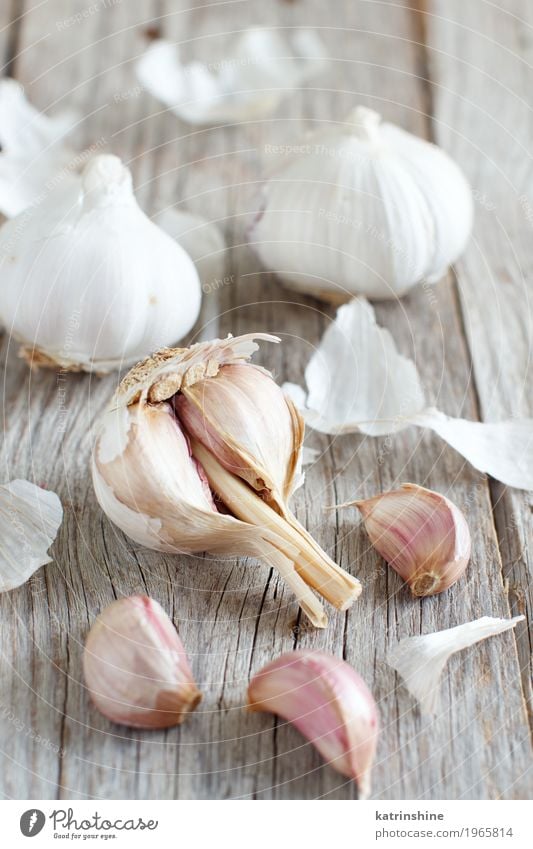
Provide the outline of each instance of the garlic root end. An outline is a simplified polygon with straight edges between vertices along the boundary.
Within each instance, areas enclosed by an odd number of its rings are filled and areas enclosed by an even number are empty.
[[[333,562],[290,513],[286,518],[279,515],[242,481],[223,468],[212,454],[199,442],[191,440],[191,448],[193,455],[201,464],[213,489],[237,518],[264,530],[266,540],[283,555],[284,559],[293,562],[295,569],[287,570],[285,563],[277,562],[276,569],[281,563],[285,573],[284,577],[288,580],[300,599],[305,597],[307,603],[314,608],[314,615],[323,618],[316,608],[316,601],[312,603],[309,594],[303,595],[303,583],[315,589],[320,595],[339,609],[347,609],[361,592],[361,584]]]

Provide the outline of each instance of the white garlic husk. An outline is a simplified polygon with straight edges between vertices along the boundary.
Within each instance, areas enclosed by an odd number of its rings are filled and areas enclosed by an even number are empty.
[[[24,89],[18,81],[10,78],[0,79],[0,212],[7,217],[18,215],[47,192],[56,175],[60,174],[62,180],[69,180],[71,174],[76,167],[75,151],[65,144],[65,138],[74,128],[80,116],[71,110],[61,112],[51,117],[38,111],[25,97]]]
[[[181,119],[197,126],[251,121],[272,113],[286,96],[327,67],[326,51],[317,31],[305,29],[292,29],[290,39],[286,40],[278,31],[263,27],[253,27],[241,31],[228,45],[226,54],[212,55],[208,64],[198,61],[184,62],[176,44],[164,39],[155,39],[136,63],[136,74],[144,90],[153,95]]]
[[[63,518],[63,509],[59,498],[56,493],[42,488],[26,480],[19,479],[0,486],[0,592],[9,591],[24,584],[38,568],[52,561],[47,551],[54,541]]]
[[[437,712],[440,682],[440,678],[449,658],[454,654],[492,636],[500,634],[515,627],[518,623],[526,618],[522,615],[509,619],[486,616],[445,630],[405,638],[399,641],[388,653],[387,662],[401,677],[406,687],[418,702],[422,713],[431,715]]]
[[[171,237],[150,221],[137,204],[132,187],[131,173],[115,155],[99,155],[90,160],[79,178],[61,182],[39,203],[4,224],[0,229],[0,317],[8,330],[23,345],[22,354],[34,365],[60,366],[66,369],[103,372],[133,364],[154,349],[175,343],[191,329],[199,314],[201,293],[198,275],[190,257]]]
[[[290,157],[266,184],[263,210],[250,230],[250,241],[265,265],[280,276],[291,288],[339,303],[359,293],[377,299],[396,298],[421,281],[435,282],[462,253],[472,229],[473,203],[470,187],[459,168],[444,151],[390,123],[382,122],[378,114],[364,107],[357,107],[341,126],[315,135],[294,150],[288,150]]]

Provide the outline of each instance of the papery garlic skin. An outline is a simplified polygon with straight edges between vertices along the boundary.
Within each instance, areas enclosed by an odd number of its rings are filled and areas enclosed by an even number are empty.
[[[147,596],[133,596],[115,601],[100,614],[88,634],[83,655],[83,665],[85,681],[93,702],[100,712],[112,721],[133,727],[155,729],[179,725],[201,700],[201,694],[195,683],[185,650],[171,621],[158,603]]]
[[[362,590],[358,581],[340,568],[312,538],[291,513],[286,500],[300,480],[300,461],[303,427],[300,417],[268,373],[247,362],[258,346],[254,339],[279,341],[268,334],[251,334],[241,337],[199,343],[187,349],[164,349],[136,366],[122,382],[107,411],[98,424],[92,468],[96,495],[107,516],[133,539],[154,549],[173,552],[247,555],[259,558],[277,570],[295,593],[302,608],[317,627],[324,627],[328,619],[312,588],[341,610],[347,609]]]
[[[397,298],[421,281],[435,282],[464,250],[472,229],[473,205],[471,191],[459,167],[438,147],[389,123],[382,123],[379,114],[359,106],[347,118],[341,127],[316,134],[305,142],[305,150],[285,161],[265,185],[262,209],[249,234],[250,242],[267,268],[278,274],[291,288],[339,303],[359,294],[378,299]]]
[[[23,87],[14,79],[6,78],[0,80],[0,212],[7,217],[13,217],[24,211],[46,193],[49,182],[60,172],[62,181],[72,180],[71,174],[74,164],[74,152],[64,144],[63,139],[74,126],[79,117],[75,112],[67,111],[50,117],[41,113],[26,100]]]
[[[55,538],[63,517],[63,509],[59,498],[56,493],[43,489],[28,481],[19,479],[0,486],[0,592],[9,591],[24,584],[37,569],[51,561],[48,551]]]
[[[522,621],[526,618],[522,615],[509,619],[497,618],[488,616],[444,630],[428,634],[404,638],[397,643],[387,656],[387,662],[401,677],[410,693],[418,700],[422,714],[430,715],[437,712],[440,676],[450,656],[487,638],[502,633],[515,627],[518,622]]]
[[[263,27],[252,27],[241,32],[229,46],[227,54],[207,64],[199,61],[183,63],[176,44],[164,39],[155,39],[136,64],[136,72],[143,88],[167,106],[181,119],[197,126],[246,121],[266,116],[275,110],[282,99],[308,79],[323,70],[327,63],[324,45],[315,30],[296,29],[291,33],[290,44],[276,31]]]
[[[478,470],[510,486],[533,491],[533,419],[513,419],[496,422],[482,422],[453,418],[429,405],[414,361],[400,354],[389,331],[377,324],[374,310],[364,298],[356,298],[339,308],[335,319],[328,327],[305,369],[306,391],[293,383],[285,383],[282,388],[291,398],[303,416],[306,424],[322,433],[337,435],[357,432],[375,436],[392,434],[412,425],[432,429]]]
[[[24,345],[23,352],[33,365],[61,366],[66,369],[105,372],[137,361],[155,348],[178,341],[191,329],[199,313],[201,295],[199,279],[193,262],[177,243],[148,219],[135,201],[130,172],[116,156],[100,155],[90,160],[79,178],[61,183],[29,211],[5,223],[0,229],[0,315],[7,329]]]
[[[348,663],[325,652],[305,650],[299,650],[284,654],[260,670],[251,681],[248,690],[248,706],[250,710],[274,713],[293,724],[318,750],[324,759],[341,774],[356,781],[361,800],[370,795],[370,774],[378,740],[378,713],[372,694],[363,680]]]
[[[471,550],[471,536],[464,514],[448,499],[441,494],[411,483],[401,485],[400,489],[383,493],[371,498],[350,503],[359,509],[363,517],[365,528],[373,546],[386,561],[408,584],[414,596],[429,596],[442,592],[456,583],[463,574],[469,561]]]

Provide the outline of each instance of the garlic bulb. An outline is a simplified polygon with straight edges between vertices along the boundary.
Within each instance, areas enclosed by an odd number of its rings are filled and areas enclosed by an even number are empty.
[[[32,364],[58,366],[66,369],[103,372],[133,363],[153,349],[180,339],[191,329],[199,313],[201,293],[197,272],[190,258],[176,242],[149,220],[139,207],[134,197],[130,172],[116,156],[100,155],[89,161],[80,177],[58,185],[55,190],[25,213],[5,223],[0,229],[0,316],[6,326],[23,345],[23,353]]]
[[[37,569],[52,561],[47,552],[55,538],[63,517],[63,511],[59,497],[53,492],[45,490],[26,480],[15,480],[0,487],[0,592],[8,591],[25,583]]]
[[[338,302],[359,294],[379,299],[400,297],[419,281],[435,282],[464,249],[472,228],[473,206],[470,188],[458,167],[442,150],[392,124],[382,123],[379,114],[359,106],[347,118],[342,126],[313,136],[278,170],[265,186],[264,209],[251,229],[250,240],[266,267],[274,271],[293,289]]]
[[[498,618],[485,616],[479,619],[448,629],[428,634],[410,637],[400,640],[388,655],[387,662],[402,678],[409,692],[418,700],[422,714],[434,714],[437,709],[440,677],[450,656],[487,638],[504,632],[515,627],[518,622],[524,620],[525,616],[518,616],[511,619]]]
[[[452,502],[440,494],[414,484],[403,484],[399,490],[387,492],[365,500],[352,502],[346,506],[355,505],[362,514],[366,530],[372,544],[380,554],[408,584],[414,596],[429,596],[439,593],[453,585],[463,574],[470,558],[471,540],[469,529],[463,514]]]
[[[296,595],[300,604],[315,626],[324,627],[327,620],[321,605],[310,586],[339,609],[346,609],[360,593],[360,583],[337,566],[291,514],[286,502],[300,479],[300,454],[303,435],[302,419],[267,372],[247,362],[257,347],[254,338],[279,341],[265,334],[251,335],[197,344],[188,349],[164,349],[135,367],[124,379],[99,425],[93,460],[93,479],[97,497],[105,513],[134,540],[156,550],[191,553],[200,552],[243,554],[258,557],[277,569]]]
[[[170,619],[158,603],[147,596],[135,596],[116,600],[100,614],[88,634],[83,656],[83,665],[86,684],[92,699],[99,711],[114,722],[138,728],[164,728],[179,724],[184,720],[187,714],[195,709],[201,699],[201,694],[195,683],[183,645]]]
[[[348,663],[325,652],[304,650],[286,653],[263,668],[251,681],[248,691],[248,706],[250,710],[274,713],[293,724],[318,750],[327,762],[340,773],[356,781],[359,791],[359,798],[367,798],[370,793],[370,773],[375,754],[378,736],[378,716],[375,701],[365,682]]]

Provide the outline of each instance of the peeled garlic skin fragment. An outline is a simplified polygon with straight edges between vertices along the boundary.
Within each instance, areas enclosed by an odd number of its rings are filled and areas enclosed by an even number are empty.
[[[322,70],[326,63],[325,49],[317,33],[313,30],[301,29],[294,30],[288,43],[280,34],[266,27],[258,26],[243,30],[229,45],[227,54],[223,57],[215,55],[209,65],[199,61],[184,63],[175,44],[165,39],[155,39],[136,64],[136,74],[144,89],[170,108],[179,118],[197,126],[248,121],[271,114],[289,91],[296,89],[306,80]]]
[[[469,528],[462,512],[445,496],[414,484],[403,484],[400,489],[384,493],[367,500],[355,503],[363,516],[365,527],[374,548],[410,586],[413,595],[422,597],[437,594],[447,589],[457,582],[466,569],[471,554],[471,540]]]
[[[521,615],[510,619],[506,619],[487,616],[445,630],[405,638],[399,641],[388,653],[387,662],[401,677],[405,685],[414,698],[418,701],[423,714],[429,715],[437,713],[440,677],[450,656],[481,641],[514,628],[519,621],[523,621],[525,617]]]
[[[325,652],[300,650],[284,654],[266,666],[251,680],[248,690],[248,706],[250,710],[270,712],[290,722],[316,747],[324,759],[341,774],[356,781],[360,798],[366,798],[370,792],[370,772],[374,758],[378,736],[378,716],[375,701],[365,682],[348,663]]]
[[[63,509],[59,498],[54,492],[40,488],[29,481],[19,479],[0,486],[0,592],[12,590],[24,584],[35,571],[52,560],[47,551],[54,541],[63,517]]]
[[[180,724],[201,700],[201,694],[195,683],[183,645],[171,621],[158,603],[147,596],[133,596],[115,601],[102,612],[91,629],[87,638],[83,658],[85,681],[93,702],[100,712],[112,721],[133,727],[146,728],[163,728]]]

